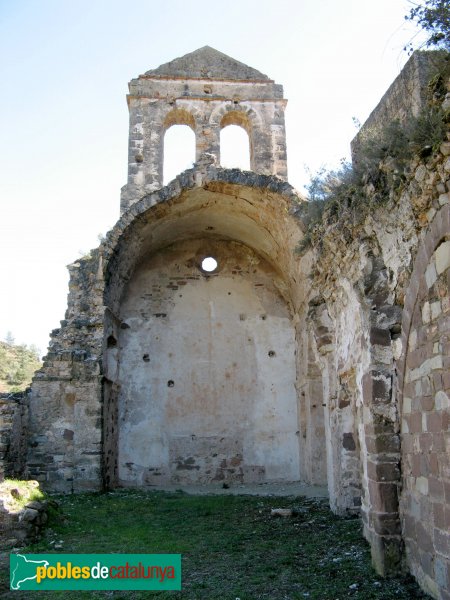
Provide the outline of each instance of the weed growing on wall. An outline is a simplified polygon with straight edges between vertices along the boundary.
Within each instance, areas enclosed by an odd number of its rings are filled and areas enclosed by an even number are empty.
[[[311,177],[309,184],[306,188],[308,193],[308,201],[299,206],[297,213],[305,227],[304,237],[296,249],[297,253],[302,254],[312,245],[319,248],[324,228],[334,223],[340,225],[343,232],[363,222],[368,213],[375,207],[386,203],[393,192],[400,192],[408,177],[410,164],[414,157],[426,159],[438,150],[442,142],[446,140],[450,121],[450,110],[444,110],[442,103],[447,89],[447,84],[450,74],[450,63],[448,53],[443,53],[437,64],[435,73],[428,84],[428,103],[417,116],[410,116],[403,121],[395,120],[376,130],[366,129],[361,137],[357,155],[352,163],[342,162],[338,170],[327,170],[323,167]]]

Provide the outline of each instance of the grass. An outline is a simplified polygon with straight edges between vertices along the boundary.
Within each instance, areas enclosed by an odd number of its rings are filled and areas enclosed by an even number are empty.
[[[0,497],[4,505],[10,513],[16,513],[23,509],[28,502],[35,501],[42,501],[46,498],[43,493],[39,488],[38,483],[34,481],[29,481],[14,479],[6,479],[0,483]]]
[[[44,539],[23,551],[29,553],[55,553],[54,544],[62,546],[57,552],[66,553],[182,553],[183,592],[17,592],[8,592],[9,576],[4,567],[1,574],[0,597],[7,599],[54,599],[77,600],[87,598],[139,599],[153,597],[158,599],[251,600],[292,600],[305,598],[320,600],[352,598],[369,599],[401,599],[426,598],[410,578],[383,580],[371,569],[369,547],[361,536],[361,527],[358,519],[343,519],[331,514],[324,500],[288,497],[281,498],[248,496],[192,496],[182,493],[119,491],[106,494],[88,494],[59,497],[60,511],[52,513]],[[295,516],[284,518],[271,517],[270,508],[296,508]]]

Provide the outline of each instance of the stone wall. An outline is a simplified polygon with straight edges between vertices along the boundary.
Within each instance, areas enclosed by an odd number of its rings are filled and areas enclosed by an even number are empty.
[[[361,513],[376,569],[385,576],[402,569],[406,546],[406,563],[430,595],[441,600],[449,599],[449,361],[450,141],[425,158],[414,158],[400,174],[394,160],[382,163],[383,194],[367,181],[360,203],[349,204],[341,214],[325,220],[307,253],[294,253],[306,230],[298,209],[301,200],[284,180],[284,135],[282,91],[262,74],[244,70],[249,81],[205,83],[203,74],[187,89],[183,87],[184,61],[179,59],[132,82],[130,104],[130,180],[122,198],[122,216],[97,251],[72,265],[67,316],[55,332],[42,370],[35,376],[30,402],[28,474],[56,492],[154,483],[159,477],[169,481],[212,480],[218,475],[239,481],[247,472],[280,480],[296,476],[307,483],[328,483],[331,509],[340,514]],[[250,105],[260,96],[270,104],[265,121],[253,106],[254,123],[276,124],[269,154],[267,140],[255,138],[254,156],[262,159],[254,173],[220,169],[218,149],[212,144],[195,166],[162,189],[151,191],[160,185],[162,128],[191,119],[189,111],[197,101],[209,111],[216,101],[221,108],[203,122],[200,139],[209,144],[229,115],[250,114],[240,101],[224,91],[229,84],[248,96]],[[415,56],[367,125],[398,117],[406,93],[406,111],[414,112],[423,100],[422,54]],[[223,265],[213,277],[201,272],[201,259],[215,254]],[[175,96],[156,97],[156,92],[174,85]],[[190,331],[189,316],[204,318]],[[209,365],[205,378],[196,358]],[[158,132],[152,128],[151,110],[157,117]]]
[[[32,397],[27,475],[41,482],[46,489],[65,491],[113,487],[121,481],[126,484],[143,482],[142,460],[134,460],[143,449],[135,445],[133,461],[126,458],[131,442],[126,433],[137,415],[148,410],[150,429],[157,435],[172,436],[178,407],[179,384],[193,401],[200,402],[200,394],[188,394],[189,382],[205,386],[205,403],[217,394],[212,381],[202,380],[201,360],[196,362],[187,338],[183,352],[177,356],[178,337],[185,333],[186,327],[168,317],[172,310],[183,310],[182,286],[189,292],[209,281],[210,302],[202,306],[202,295],[195,291],[187,306],[194,314],[204,308],[206,322],[193,329],[192,335],[202,336],[205,350],[214,352],[224,371],[217,367],[214,374],[225,377],[224,360],[241,353],[244,347],[234,347],[231,331],[245,331],[255,321],[255,332],[245,338],[255,363],[243,369],[243,356],[236,376],[222,381],[227,394],[215,402],[217,422],[214,427],[224,431],[226,404],[233,396],[248,400],[241,406],[233,405],[243,418],[233,426],[238,440],[254,447],[246,452],[247,465],[228,465],[228,458],[217,459],[213,470],[241,477],[246,469],[272,480],[301,479],[296,394],[295,335],[301,327],[298,317],[291,322],[289,344],[282,341],[275,323],[281,320],[282,304],[289,323],[301,303],[304,287],[296,284],[303,279],[302,264],[293,252],[302,232],[290,212],[297,198],[291,186],[277,178],[218,168],[212,159],[183,174],[169,186],[142,199],[126,212],[96,252],[70,266],[69,303],[65,319],[54,333],[42,370],[34,377]],[[150,281],[130,294],[144,265],[158,256],[172,256],[175,242],[191,245],[197,239],[194,255],[182,255],[164,275],[164,264],[149,270]],[[303,468],[324,484],[325,456],[319,434],[324,431],[319,419],[314,439],[305,440],[308,466]],[[215,341],[215,351],[207,334],[214,305],[221,309],[222,285],[231,284],[230,306],[224,311],[223,336]],[[213,252],[222,258],[222,267],[209,280],[200,269],[200,257]],[[181,470],[170,475],[168,462],[160,465],[154,452],[145,461],[146,469],[165,466],[167,477],[180,476]],[[157,427],[150,416],[160,410],[174,413]],[[254,284],[243,298],[239,286],[244,272]],[[290,398],[290,406],[281,404],[277,410],[269,409],[270,399],[280,393],[280,403]],[[288,428],[292,450],[285,452],[286,444],[279,443]],[[238,395],[236,386],[240,376],[249,390]],[[133,478],[124,475],[128,463],[135,463]],[[263,444],[277,459],[264,458]],[[177,423],[182,428],[190,422],[187,415]],[[163,352],[158,339],[168,336]],[[183,461],[190,459],[187,446],[182,453]],[[312,461],[322,460],[317,470],[312,470]],[[258,413],[256,397],[264,401]],[[234,261],[230,256],[230,247],[235,248]],[[168,388],[168,381],[174,381],[174,389]],[[131,324],[140,318],[139,328]],[[211,427],[202,432],[209,437]]]
[[[369,184],[364,188],[370,211],[360,207],[362,218],[349,211],[319,233],[315,249],[316,264],[313,279],[313,304],[311,329],[315,338],[315,361],[328,357],[322,368],[323,396],[329,415],[328,462],[330,498],[337,511],[351,510],[351,499],[345,495],[346,485],[361,486],[361,501],[365,535],[370,542],[375,566],[384,575],[401,568],[405,543],[407,564],[424,588],[435,598],[449,598],[449,513],[449,429],[448,370],[450,366],[449,325],[450,312],[449,299],[450,229],[449,213],[450,167],[450,142],[444,142],[438,151],[425,161],[414,159],[406,170],[408,177],[398,188],[392,187],[384,204],[378,204],[374,187]],[[359,465],[352,474],[344,465],[348,446],[359,455]],[[339,470],[344,477],[333,490],[333,483]],[[396,167],[387,161],[383,168],[387,174]]]
[[[37,540],[40,536],[48,520],[48,510],[51,504],[56,505],[54,501],[33,501],[27,502],[23,508],[19,510],[16,509],[12,510],[5,493],[1,490],[0,507],[0,551],[5,552],[11,551],[14,548],[22,547]]]
[[[446,204],[438,210],[419,247],[405,301],[402,340],[404,351],[399,367],[399,388],[401,392],[401,417],[403,491],[401,508],[403,532],[408,560],[416,577],[421,584],[434,598],[450,598],[450,363],[450,205]]]
[[[417,117],[430,99],[430,91],[428,85],[432,77],[442,65],[442,59],[448,53],[439,51],[416,51],[412,55],[398,76],[391,85],[352,141],[351,146],[353,161],[357,163],[361,145],[379,132],[382,128],[396,120],[403,123],[411,116]]]
[[[164,136],[167,129],[174,125],[187,125],[194,131],[196,142],[196,162],[205,153],[213,154],[220,165],[220,130],[229,125],[236,125],[245,129],[249,136],[250,154],[250,167],[253,172],[287,179],[287,164],[284,111],[287,102],[283,97],[283,87],[276,84],[265,75],[209,47],[205,47],[142,75],[129,83],[129,94],[127,98],[130,115],[128,164],[128,181],[122,190],[121,205],[122,213],[144,195],[161,188],[163,184]]]
[[[103,347],[103,273],[101,267],[102,262],[100,253],[96,250],[92,255],[78,261],[69,267],[70,276],[68,303],[65,320],[61,322],[61,328],[53,331],[48,353],[44,359],[43,368],[35,374],[30,400],[29,443],[26,476],[37,481],[47,488],[63,492],[102,488],[102,385],[101,362]]]
[[[25,472],[28,438],[28,416],[29,390],[25,392],[13,393],[4,393],[0,394],[0,482],[6,477],[19,477]]]
[[[121,328],[118,342],[119,382],[120,388],[118,414],[120,425],[118,445],[119,461],[119,480],[122,485],[186,484],[191,483],[296,481],[300,478],[295,356],[295,331],[289,306],[282,294],[283,282],[272,266],[248,247],[234,242],[200,238],[172,244],[141,261],[129,282],[120,307]],[[219,263],[213,272],[202,270],[200,258],[207,254]]]

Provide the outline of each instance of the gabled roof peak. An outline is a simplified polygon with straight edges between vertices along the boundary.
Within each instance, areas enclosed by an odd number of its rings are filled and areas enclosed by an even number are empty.
[[[146,76],[194,79],[246,80],[271,81],[266,75],[251,67],[209,46],[205,46],[201,48],[173,60],[145,73]]]

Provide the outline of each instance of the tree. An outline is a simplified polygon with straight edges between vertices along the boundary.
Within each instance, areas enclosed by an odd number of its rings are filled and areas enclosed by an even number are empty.
[[[441,48],[450,51],[450,0],[423,0],[421,3],[414,0],[408,0],[412,7],[408,15],[404,16],[406,20],[416,22],[426,33],[428,37],[423,45],[428,48],[432,47]],[[406,49],[412,51],[412,44],[409,44]]]
[[[15,339],[11,331],[8,331],[6,335],[5,340],[8,345],[13,346],[15,343]]]

